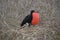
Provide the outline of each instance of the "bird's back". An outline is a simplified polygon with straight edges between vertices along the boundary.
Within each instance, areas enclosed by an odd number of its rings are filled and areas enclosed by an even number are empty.
[[[30,23],[32,19],[31,15],[27,15],[23,20],[21,24],[21,26],[22,26],[27,23]]]

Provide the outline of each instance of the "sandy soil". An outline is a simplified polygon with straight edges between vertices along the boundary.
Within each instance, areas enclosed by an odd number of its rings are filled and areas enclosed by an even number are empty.
[[[60,40],[60,0],[0,0],[0,40]],[[29,27],[26,25],[24,28],[20,29],[21,28],[20,24],[26,15],[28,15],[32,9],[33,9],[39,12],[41,20],[38,25],[34,26],[32,25]]]

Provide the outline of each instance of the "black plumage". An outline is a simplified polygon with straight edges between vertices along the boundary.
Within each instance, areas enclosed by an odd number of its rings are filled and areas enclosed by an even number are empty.
[[[32,20],[32,14],[34,11],[35,10],[31,10],[31,13],[24,18],[21,24],[21,26],[22,26],[27,23],[30,25]]]

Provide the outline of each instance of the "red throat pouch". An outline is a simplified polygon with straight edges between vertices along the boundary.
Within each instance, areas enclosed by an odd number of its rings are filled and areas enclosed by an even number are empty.
[[[38,24],[39,22],[39,13],[35,12],[33,13],[32,14],[32,19],[31,24],[34,25]]]

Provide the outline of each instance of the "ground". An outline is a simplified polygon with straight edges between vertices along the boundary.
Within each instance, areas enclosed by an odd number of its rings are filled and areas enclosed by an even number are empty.
[[[59,28],[60,24],[60,0],[0,0],[0,40],[60,40],[60,26]],[[26,25],[24,28],[20,29],[22,27],[20,25],[25,16],[29,14],[31,10],[35,10],[39,12],[40,16],[40,20],[39,24],[35,26],[31,25],[30,27]]]

